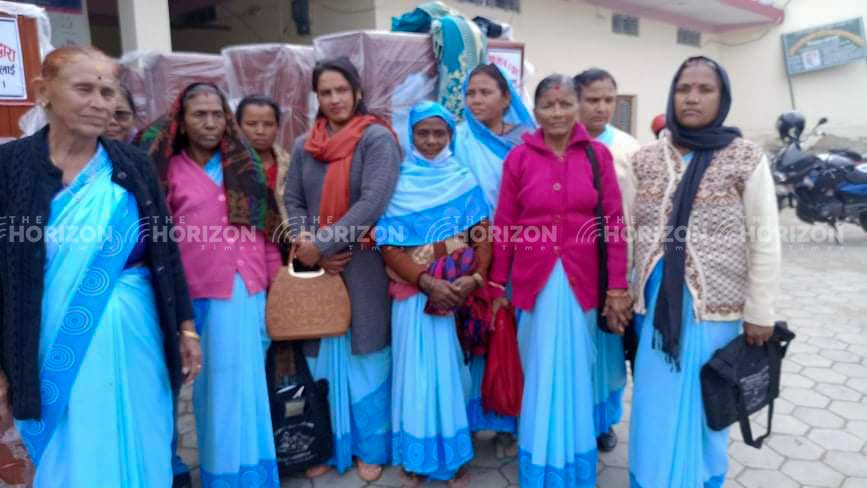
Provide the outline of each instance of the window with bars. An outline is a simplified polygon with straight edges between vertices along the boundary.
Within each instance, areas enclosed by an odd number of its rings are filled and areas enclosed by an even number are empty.
[[[634,136],[634,120],[636,95],[617,95],[616,99],[615,110],[611,123],[617,128]]]
[[[520,0],[458,0],[465,3],[470,3],[483,6],[515,11],[520,12]]]
[[[639,19],[638,17],[622,14],[614,14],[612,17],[612,29],[614,33],[636,36],[639,36]]]
[[[677,32],[677,43],[680,44],[697,47],[701,47],[701,32],[692,30],[686,28],[680,27]]]

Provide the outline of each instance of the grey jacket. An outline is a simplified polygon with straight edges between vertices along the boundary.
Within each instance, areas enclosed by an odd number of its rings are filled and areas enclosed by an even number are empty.
[[[381,255],[375,250],[362,250],[342,236],[352,236],[356,240],[361,237],[363,229],[373,226],[384,212],[393,193],[399,174],[402,156],[400,147],[388,129],[378,124],[373,124],[365,130],[355,150],[351,164],[350,183],[350,209],[340,220],[331,226],[334,232],[323,233],[316,238],[315,243],[323,255],[330,256],[349,249],[354,254],[342,274],[349,293],[352,311],[352,353],[358,355],[376,352],[390,345],[391,300],[388,294],[388,280]],[[293,235],[301,229],[311,230],[319,228],[318,215],[327,164],[317,160],[303,149],[308,135],[302,135],[295,141],[291,158],[292,163],[285,184],[284,198],[290,230]],[[318,340],[305,343],[305,355],[318,356]]]

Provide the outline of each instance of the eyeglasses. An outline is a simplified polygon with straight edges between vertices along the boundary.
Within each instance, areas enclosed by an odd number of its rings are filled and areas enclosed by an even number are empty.
[[[127,122],[132,120],[133,115],[131,111],[122,110],[118,110],[113,113],[113,117],[115,121],[120,122]]]

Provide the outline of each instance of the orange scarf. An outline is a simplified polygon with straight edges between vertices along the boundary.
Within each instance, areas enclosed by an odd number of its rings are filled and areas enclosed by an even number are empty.
[[[314,158],[328,165],[324,180],[319,212],[320,222],[320,228],[332,225],[348,212],[350,205],[350,175],[352,158],[356,147],[366,128],[372,124],[378,123],[392,130],[385,121],[373,115],[360,115],[353,118],[348,124],[332,135],[328,134],[327,126],[328,122],[326,118],[318,117],[304,146],[304,150],[311,154]]]

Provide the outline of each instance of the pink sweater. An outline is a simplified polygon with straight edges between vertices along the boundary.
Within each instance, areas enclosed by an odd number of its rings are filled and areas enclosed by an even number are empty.
[[[278,248],[267,240],[263,232],[252,228],[228,225],[226,196],[222,185],[217,185],[200,166],[183,152],[171,158],[168,175],[169,185],[166,197],[172,216],[182,260],[191,298],[231,298],[235,273],[239,273],[249,293],[254,294],[267,289],[280,267],[281,260]]]
[[[607,217],[609,289],[627,289],[627,251],[620,191],[610,151],[601,143],[592,140],[582,125],[577,124],[563,158],[559,158],[545,145],[542,129],[523,135],[524,143],[513,149],[505,160],[495,219],[495,240],[491,278],[496,283],[505,284],[511,274],[514,305],[520,309],[532,310],[538,295],[545,285],[558,259],[562,261],[573,291],[584,310],[596,309],[598,302],[598,264],[594,214],[597,197],[593,184],[592,168],[584,150],[588,143],[592,145],[600,165],[604,212]]]

